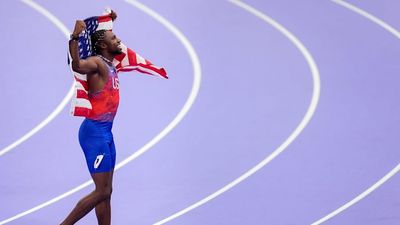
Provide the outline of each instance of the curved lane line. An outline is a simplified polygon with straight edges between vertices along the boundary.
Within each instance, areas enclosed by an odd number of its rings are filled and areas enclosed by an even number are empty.
[[[178,38],[179,41],[183,44],[189,55],[193,65],[194,77],[191,92],[183,107],[177,115],[159,134],[137,151],[126,159],[117,164],[115,170],[120,169],[128,163],[147,151],[156,144],[170,132],[175,128],[188,112],[193,104],[200,88],[201,80],[201,67],[199,59],[194,49],[186,37],[172,24],[160,15],[146,6],[134,0],[126,0],[126,2],[136,7],[155,19],[163,25]],[[8,223],[22,217],[39,210],[73,194],[79,191],[93,183],[94,181],[90,180],[62,194],[39,205],[0,222],[0,225]],[[46,12],[46,17],[51,14],[41,6],[35,4],[36,8],[40,8],[41,12]]]
[[[2,156],[28,139],[39,131],[43,128],[55,118],[63,109],[69,102],[72,97],[74,93],[74,81],[72,85],[67,94],[59,104],[46,118],[46,119],[41,122],[27,133],[15,141],[11,144],[0,150],[0,157]],[[66,38],[69,38],[70,31],[66,27],[61,21],[36,3],[30,0],[20,0],[24,3],[33,8],[43,15],[48,19],[58,28],[62,31]]]
[[[320,219],[312,223],[312,225],[318,225],[323,223],[334,217],[358,202],[370,194],[382,185],[392,177],[400,171],[400,164],[399,164],[388,173],[374,184],[353,199],[327,215]],[[383,28],[395,36],[395,37],[400,39],[400,32],[395,29],[385,22],[380,19],[361,9],[344,1],[340,0],[331,0],[331,1],[352,11],[370,20]]]
[[[311,71],[313,80],[313,92],[311,101],[307,111],[301,122],[291,134],[278,148],[262,161],[242,175],[234,180],[230,183],[208,196],[186,208],[158,222],[154,223],[154,225],[160,225],[168,222],[204,204],[222,194],[243,181],[264,167],[287,148],[299,135],[308,124],[312,117],[316,109],[320,94],[320,78],[317,66],[311,55],[301,42],[289,31],[277,22],[256,9],[238,0],[227,0],[239,7],[249,12],[272,26],[289,39],[303,55],[307,62]]]
[[[117,165],[115,169],[119,169],[145,152],[151,147],[161,140],[165,136],[182,120],[189,110],[194,102],[196,98],[200,88],[201,80],[201,68],[200,61],[193,47],[183,33],[177,29],[174,25],[164,18],[159,14],[141,3],[135,0],[126,0],[124,1],[130,4],[144,12],[152,17],[165,26],[168,30],[172,32],[184,46],[188,52],[193,65],[194,77],[192,88],[191,92],[185,104],[181,110],[171,123],[155,137],[149,142],[140,149]]]

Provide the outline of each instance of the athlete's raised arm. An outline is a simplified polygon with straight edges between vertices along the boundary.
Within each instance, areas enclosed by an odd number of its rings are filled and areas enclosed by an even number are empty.
[[[95,57],[90,57],[86,59],[80,59],[78,45],[79,35],[86,27],[84,21],[78,20],[77,19],[73,33],[71,35],[71,39],[69,42],[69,48],[72,59],[72,67],[73,71],[83,74],[86,74],[96,72],[98,69],[98,63]]]

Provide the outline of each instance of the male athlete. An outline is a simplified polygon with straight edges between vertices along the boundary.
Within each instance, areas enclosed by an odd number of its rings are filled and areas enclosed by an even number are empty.
[[[112,62],[115,56],[121,54],[121,41],[111,31],[105,30],[97,30],[91,37],[92,45],[97,55],[89,57],[85,59],[80,59],[79,55],[78,44],[79,36],[86,27],[84,21],[77,20],[69,44],[69,48],[72,60],[72,69],[76,72],[87,75],[88,90],[89,100],[92,106],[90,113],[83,122],[79,131],[79,142],[84,152],[85,156],[91,176],[95,184],[95,190],[78,202],[76,206],[61,224],[66,225],[74,224],[88,213],[89,213],[94,207],[99,225],[109,225],[111,222],[111,212],[110,201],[112,190],[112,182],[116,156],[115,148],[111,131],[114,118],[116,114],[119,102],[119,85],[117,72]],[[118,16],[112,11],[111,16],[113,20]]]
[[[94,208],[99,225],[110,225],[111,219],[111,212],[110,201],[112,190],[112,181],[116,158],[116,154],[112,132],[113,120],[116,114],[119,102],[119,83],[117,71],[130,71],[135,70],[142,73],[160,76],[169,79],[164,69],[153,64],[122,44],[120,40],[111,31],[110,20],[114,21],[117,16],[112,10],[111,13],[100,17],[91,17],[83,21],[77,20],[69,44],[72,70],[78,85],[76,97],[82,100],[73,101],[73,115],[86,117],[79,130],[79,141],[85,155],[88,168],[95,185],[95,190],[79,201],[77,205],[61,224],[66,225],[74,224]],[[80,58],[80,54],[91,48],[85,46],[89,41],[84,38],[90,33],[90,44],[94,52],[90,51],[87,58]]]

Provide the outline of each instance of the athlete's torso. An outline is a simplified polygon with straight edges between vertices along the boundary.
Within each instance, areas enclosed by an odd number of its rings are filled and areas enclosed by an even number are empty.
[[[119,84],[118,75],[116,70],[114,66],[111,66],[104,62],[108,69],[108,77],[107,81],[104,86],[102,90],[93,93],[89,92],[89,100],[92,106],[92,110],[87,118],[94,120],[105,122],[112,122],[116,114],[119,103]]]

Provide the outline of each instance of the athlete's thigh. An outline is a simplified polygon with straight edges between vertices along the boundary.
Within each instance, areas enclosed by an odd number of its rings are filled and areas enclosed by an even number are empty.
[[[113,171],[109,171],[111,172],[107,172],[93,173],[91,175],[96,187],[96,189],[100,189],[110,188],[111,190],[112,186],[112,181]]]

